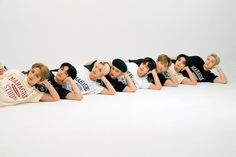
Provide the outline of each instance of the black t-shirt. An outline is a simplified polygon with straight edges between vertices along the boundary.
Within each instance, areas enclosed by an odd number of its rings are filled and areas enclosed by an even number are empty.
[[[112,79],[108,73],[106,76],[105,76],[107,80],[108,80],[115,89],[116,91],[120,92],[124,91],[123,90],[127,85],[120,81],[117,80],[119,79]],[[90,65],[83,65],[90,71],[91,71],[93,67],[97,60],[93,61]],[[102,86],[106,88],[105,84],[99,79],[95,81],[97,82]]]
[[[106,78],[111,84],[115,89],[116,91],[121,92],[122,92],[127,85],[121,81],[120,81],[117,79],[112,79],[109,74],[105,76]],[[101,86],[106,87],[104,83],[100,80],[97,80],[97,82],[99,82]]]
[[[166,81],[167,80],[163,74],[157,74],[158,77],[162,86],[164,86],[164,85]],[[155,84],[154,79],[152,74],[151,73],[147,75],[149,76],[147,78],[149,83],[150,82],[152,83]]]
[[[173,59],[171,59],[171,61],[174,65],[175,64],[177,60]]]
[[[48,76],[48,81],[55,89],[59,95],[61,99],[67,99],[65,98],[68,93],[70,93],[70,91],[63,88],[62,85],[58,84],[54,79],[54,77],[55,77],[53,73],[51,71],[49,78]]]
[[[162,73],[156,75],[160,78],[159,79],[162,86],[163,86],[167,79],[165,77]],[[148,82],[150,82],[154,84],[155,84],[154,79],[152,74],[150,74],[152,73],[148,74],[147,78],[148,80]],[[133,62],[137,64],[138,66],[142,63],[143,59],[131,60],[129,58],[129,62]]]
[[[197,80],[197,82],[213,82],[216,77],[219,77],[213,73],[209,70],[210,71],[205,71],[203,67],[204,63],[203,59],[198,56],[190,56],[187,61],[186,64],[190,69]],[[189,77],[186,71],[184,71],[182,72],[183,76],[188,77]]]

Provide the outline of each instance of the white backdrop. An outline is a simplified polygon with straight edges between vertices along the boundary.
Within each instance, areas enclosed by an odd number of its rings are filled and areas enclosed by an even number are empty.
[[[133,157],[153,156],[180,157],[235,157],[236,138],[235,134],[236,126],[235,121],[236,113],[235,100],[236,78],[236,57],[235,53],[236,47],[236,0],[230,0],[81,0],[0,0],[0,62],[11,68],[28,69],[35,62],[41,61],[47,64],[51,68],[57,68],[62,62],[67,61],[76,65],[81,64],[93,59],[105,59],[110,60],[116,57],[126,59],[150,56],[155,59],[161,52],[173,57],[180,53],[185,53],[191,55],[199,55],[205,58],[210,52],[217,52],[222,57],[222,67],[228,75],[231,81],[233,77],[235,82],[227,85],[215,84],[210,85],[203,83],[195,87],[182,85],[177,88],[164,88],[160,91],[140,90],[135,93],[118,93],[114,96],[94,95],[85,96],[84,101],[62,101],[47,103],[22,105],[0,109],[0,157],[49,157],[53,156],[62,157],[95,157]]]
[[[42,0],[38,1],[28,0],[0,0],[0,62],[6,65],[10,68],[17,68],[24,69],[28,68],[35,62],[41,61],[53,68],[58,67],[62,62],[67,61],[76,65],[84,63],[93,59],[103,59],[110,60],[116,57],[119,57],[124,59],[150,56],[155,59],[161,53],[165,53],[171,56],[175,56],[180,53],[185,53],[191,55],[199,55],[205,58],[209,53],[214,52],[219,54],[222,59],[222,66],[228,74],[236,67],[234,63],[236,56],[234,52],[236,49],[236,0],[230,0],[148,0],[54,0]]]

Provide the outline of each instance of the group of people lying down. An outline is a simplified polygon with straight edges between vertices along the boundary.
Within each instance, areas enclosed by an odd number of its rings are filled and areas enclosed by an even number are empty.
[[[59,99],[82,100],[84,94],[100,94],[113,95],[117,92],[134,92],[138,89],[145,89],[160,90],[163,86],[176,87],[180,84],[191,85],[196,85],[200,82],[208,82],[225,84],[228,82],[226,76],[220,66],[219,67],[220,60],[219,56],[215,54],[209,54],[205,61],[200,56],[188,56],[184,54],[179,54],[176,58],[171,58],[164,54],[160,54],[155,62],[151,57],[144,57],[146,58],[124,60],[117,58],[110,63],[99,60],[95,60],[84,65],[73,66],[72,64],[65,62],[60,65],[59,69],[50,70],[47,66],[42,63],[34,63],[29,71],[10,70],[5,66],[0,64],[0,106],[7,106],[20,104],[24,103],[44,101],[58,101]],[[218,74],[213,73],[211,69],[216,69]]]

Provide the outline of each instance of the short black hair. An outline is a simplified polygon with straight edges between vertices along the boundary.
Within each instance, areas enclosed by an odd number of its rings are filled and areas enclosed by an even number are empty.
[[[147,57],[143,59],[142,63],[144,64],[148,63],[149,71],[150,71],[156,68],[156,62],[151,58],[149,57]]]
[[[188,57],[187,55],[183,54],[179,54],[176,59],[177,60],[181,58],[181,57],[185,58],[185,62],[186,60],[185,65],[187,63]]]
[[[67,62],[65,62],[61,64],[60,68],[67,66],[68,68],[68,72],[67,70],[68,76],[69,76],[73,79],[75,79],[77,75],[77,71],[75,67],[69,63]]]

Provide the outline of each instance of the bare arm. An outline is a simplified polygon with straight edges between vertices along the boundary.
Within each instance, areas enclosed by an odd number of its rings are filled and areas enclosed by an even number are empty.
[[[179,86],[178,85],[178,81],[176,77],[174,75],[170,69],[168,69],[167,72],[170,78],[171,79],[166,80],[166,83],[165,81],[164,86],[175,87]]]
[[[186,70],[187,74],[188,72],[189,78],[185,78],[181,83],[183,84],[192,85],[197,85],[197,81],[193,74],[189,68],[188,66],[185,66],[183,70]]]
[[[46,80],[45,79],[42,83],[45,85],[49,92],[50,93],[44,93],[41,99],[39,100],[42,101],[58,101],[60,98],[57,92],[51,84]]]
[[[127,73],[126,71],[124,74],[124,76],[127,82],[127,86],[123,89],[123,92],[135,92],[137,89],[135,85],[130,77]]]
[[[71,77],[67,77],[64,82],[64,83],[68,83],[72,89],[72,91],[66,95],[66,99],[76,100],[80,100],[84,97],[83,96],[80,90],[76,84]]]
[[[152,84],[147,88],[150,89],[159,90],[163,87],[162,86],[156,72],[156,69],[153,69],[151,72],[153,76],[154,80],[154,84]]]
[[[106,87],[106,88],[103,89],[100,93],[100,94],[113,95],[116,93],[115,89],[114,88],[111,84],[106,78],[105,76],[102,76],[101,79],[104,83]]]
[[[215,65],[215,67],[219,74],[219,76],[213,80],[214,83],[218,83],[227,84],[228,82],[228,80],[222,69],[221,69],[219,65]]]

